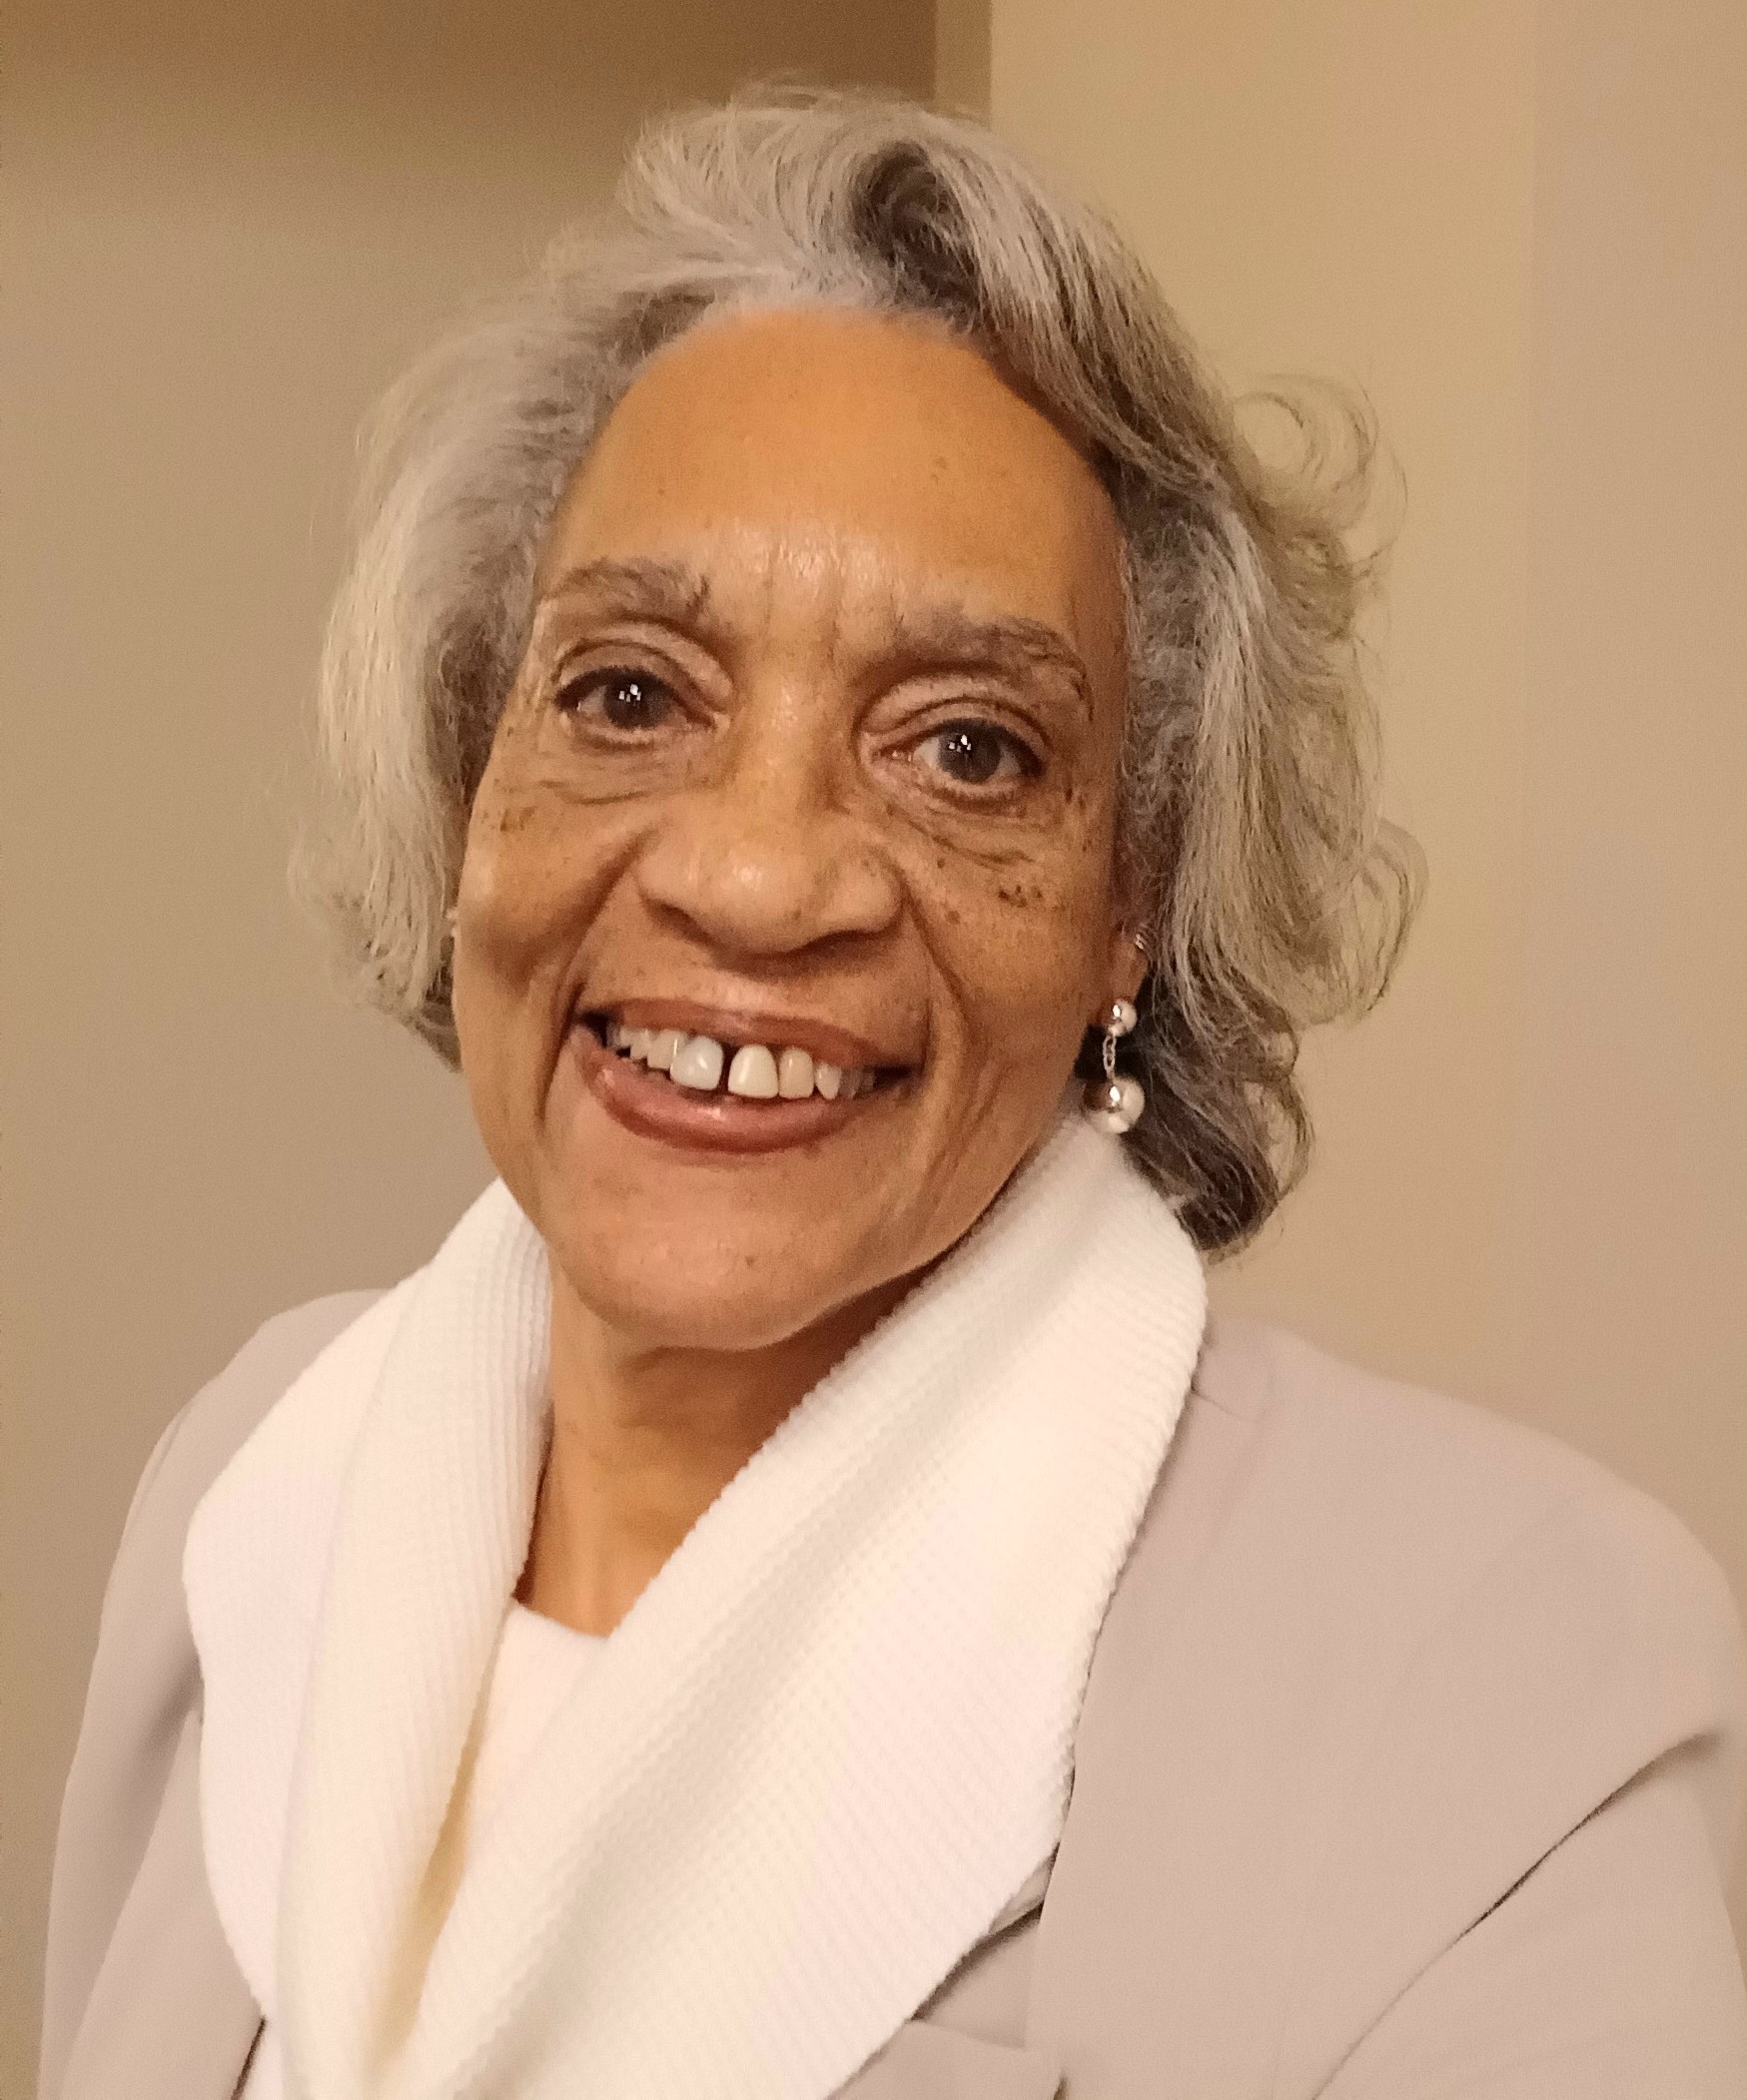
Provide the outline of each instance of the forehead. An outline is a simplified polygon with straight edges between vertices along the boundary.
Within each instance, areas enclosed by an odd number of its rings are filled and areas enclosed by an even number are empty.
[[[772,568],[834,600],[953,595],[973,610],[1050,620],[1099,653],[1121,632],[1120,540],[1112,504],[1090,468],[1066,438],[971,350],[913,323],[814,307],[743,316],[703,324],[657,354],[624,394],[566,493],[541,554],[541,580],[591,560],[668,560],[707,571],[714,591],[732,590],[737,567],[768,589]]]

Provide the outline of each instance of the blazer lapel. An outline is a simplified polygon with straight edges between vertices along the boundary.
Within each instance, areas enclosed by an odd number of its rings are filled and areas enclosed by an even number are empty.
[[[1038,2049],[1006,2046],[919,2019],[906,2022],[856,2076],[840,2089],[835,2100],[1056,2100],[1062,2078],[1058,2059]]]
[[[1036,1933],[1036,1916],[1046,1897],[1052,1862],[1044,1862],[994,1919],[987,1934],[925,2005],[839,2091],[833,2100],[1055,2100],[1061,2077],[1060,2056],[1046,2048],[1001,2043],[984,2038],[989,2031],[1019,2033],[1024,2025],[1028,1967],[1016,1935]]]
[[[157,1820],[86,2007],[58,2100],[233,2100],[263,2020],[230,1952],[210,1896],[201,1837],[198,1782],[200,1716],[196,1710],[183,1727]]]

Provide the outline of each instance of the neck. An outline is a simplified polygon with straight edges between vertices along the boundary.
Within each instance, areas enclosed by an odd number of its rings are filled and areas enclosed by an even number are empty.
[[[550,1388],[552,1432],[518,1599],[532,1610],[584,1633],[610,1634],[707,1507],[799,1401],[908,1289],[913,1278],[901,1279],[773,1345],[744,1351],[677,1348],[633,1342],[590,1313],[552,1263]]]

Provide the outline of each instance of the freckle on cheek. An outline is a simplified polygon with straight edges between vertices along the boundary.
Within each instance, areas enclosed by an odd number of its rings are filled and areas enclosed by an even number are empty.
[[[535,805],[529,800],[500,797],[478,813],[478,821],[487,828],[494,830],[501,836],[514,836],[527,829],[537,816]]]
[[[1001,902],[1017,909],[1028,910],[1049,906],[1050,899],[1045,889],[1041,884],[1016,884],[998,887],[997,894]]]

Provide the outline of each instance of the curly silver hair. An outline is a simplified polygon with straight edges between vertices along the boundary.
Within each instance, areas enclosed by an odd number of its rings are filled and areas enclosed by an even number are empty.
[[[424,358],[385,397],[368,432],[357,548],[333,611],[321,677],[320,729],[327,797],[294,854],[294,887],[322,915],[349,985],[457,1061],[444,933],[472,801],[524,644],[536,550],[575,465],[646,359],[706,315],[821,301],[944,325],[1016,379],[1081,449],[1111,495],[1124,537],[1129,673],[1119,844],[1121,882],[1152,965],[1125,1056],[1146,1084],[1147,1110],[1126,1141],[1210,1252],[1253,1235],[1304,1168],[1310,1128],[1294,1069],[1305,1029],[1370,1006],[1385,986],[1417,898],[1417,849],[1375,811],[1372,713],[1354,623],[1375,563],[1351,547],[1370,481],[1375,441],[1366,410],[1343,395],[1272,394],[1298,436],[1290,463],[1266,459],[1195,354],[1143,264],[1102,216],[1056,191],[985,128],[886,95],[762,91],[651,123],[630,152],[610,213],[560,239],[533,280]]]

